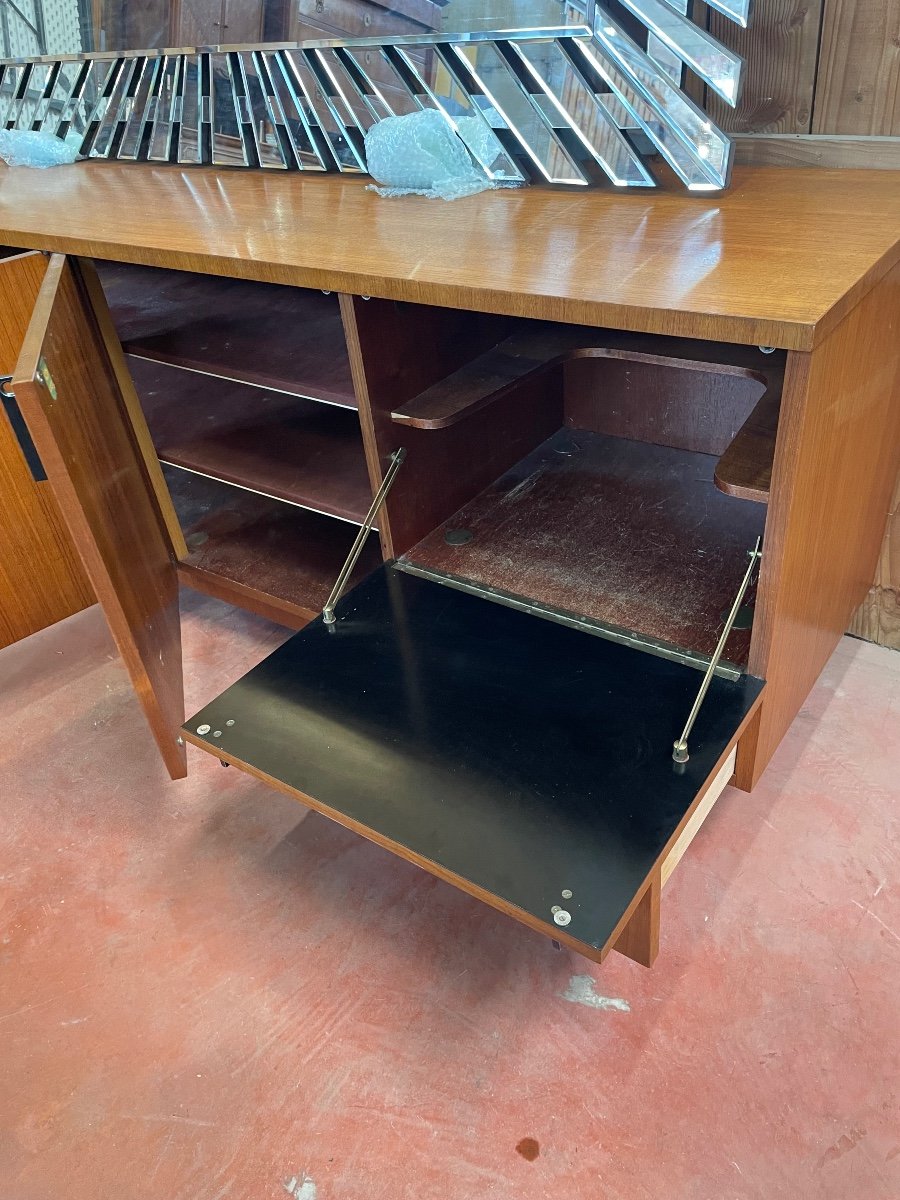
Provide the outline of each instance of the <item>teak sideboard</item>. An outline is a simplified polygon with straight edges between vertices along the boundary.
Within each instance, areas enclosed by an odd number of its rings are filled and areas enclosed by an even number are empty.
[[[20,251],[0,263],[20,351],[8,388],[24,460],[48,477],[172,777],[184,775],[186,740],[263,780],[597,962],[614,948],[649,966],[658,950],[660,891],[726,783],[753,788],[866,592],[873,573],[900,455],[900,177],[896,173],[739,168],[726,195],[506,192],[444,202],[379,200],[360,180],[88,163],[49,172],[0,171],[0,241]],[[178,583],[257,611],[298,630],[278,651],[184,723]],[[330,622],[321,612],[355,540],[361,554]],[[391,486],[365,537],[367,513],[388,478]]]

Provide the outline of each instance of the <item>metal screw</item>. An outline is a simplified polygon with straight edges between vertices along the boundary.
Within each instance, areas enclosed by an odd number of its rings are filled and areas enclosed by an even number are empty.
[[[573,894],[572,890],[568,889],[563,889],[561,893],[562,898],[567,900],[572,898]]]
[[[210,724],[202,724],[196,728],[199,735],[205,735],[209,733],[211,728]]]
[[[469,543],[473,538],[473,534],[469,529],[460,528],[458,529],[450,529],[445,532],[444,537],[445,543],[452,546],[460,546]]]
[[[557,913],[561,911],[561,905],[555,905],[551,907],[551,913],[555,915]]]
[[[235,722],[234,719],[230,719],[226,721],[226,727],[230,727],[234,726]]]
[[[221,730],[215,730],[212,735],[215,739],[221,737]]]
[[[176,744],[180,746],[184,746],[184,740],[183,738],[179,736],[176,740]]]
[[[567,926],[571,920],[571,914],[564,910],[559,910],[554,915],[554,922],[560,926]]]
[[[762,346],[762,345],[758,347],[760,351],[764,354],[770,354],[775,353],[776,347],[772,346]]]

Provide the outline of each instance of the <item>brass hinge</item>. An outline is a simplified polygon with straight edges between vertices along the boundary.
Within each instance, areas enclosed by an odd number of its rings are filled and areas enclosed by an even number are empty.
[[[37,379],[46,389],[54,401],[58,400],[58,395],[55,383],[45,360],[42,355],[39,359],[38,364]]]

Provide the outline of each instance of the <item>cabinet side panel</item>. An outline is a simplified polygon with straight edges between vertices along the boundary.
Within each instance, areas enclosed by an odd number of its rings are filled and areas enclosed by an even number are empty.
[[[0,606],[0,647],[9,645],[94,603],[94,596],[61,517],[49,481],[34,482],[7,417],[0,411]],[[0,266],[0,373],[11,376],[46,269],[46,259],[38,254],[25,254],[7,258]]]
[[[738,784],[749,788],[757,780],[869,589],[875,570],[900,459],[900,268],[895,267],[813,352],[789,354],[773,475],[757,613],[749,670],[768,681],[755,735],[744,740],[738,762]]]

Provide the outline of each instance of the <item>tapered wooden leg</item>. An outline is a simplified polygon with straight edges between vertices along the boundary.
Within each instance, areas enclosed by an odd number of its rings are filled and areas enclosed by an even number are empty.
[[[652,966],[659,949],[659,934],[661,879],[658,871],[652,878],[627,924],[614,945],[614,949],[646,967]]]

